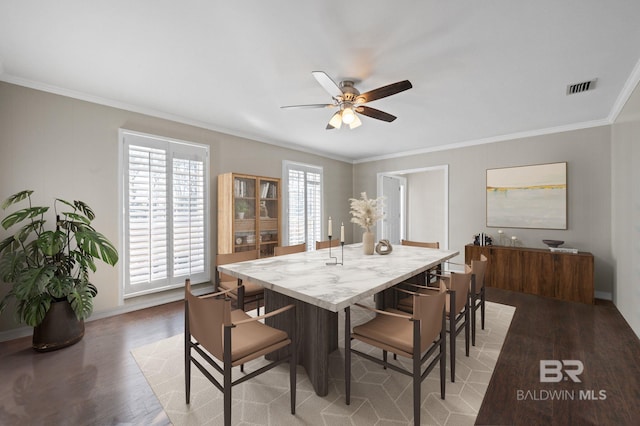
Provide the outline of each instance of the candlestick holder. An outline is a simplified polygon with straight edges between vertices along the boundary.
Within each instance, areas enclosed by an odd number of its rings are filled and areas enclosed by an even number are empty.
[[[331,252],[332,246],[331,242],[332,238],[333,237],[329,236],[329,258],[333,260],[334,261],[326,262],[326,265],[343,265],[343,261],[344,257],[343,254],[344,242],[342,241],[340,242],[341,246],[341,253],[342,251],[341,258],[341,262],[338,262],[337,257],[333,256]]]

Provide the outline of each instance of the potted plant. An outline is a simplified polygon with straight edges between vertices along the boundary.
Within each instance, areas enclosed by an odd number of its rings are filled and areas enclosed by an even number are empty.
[[[237,200],[235,206],[238,219],[244,219],[244,218],[246,214],[249,210],[249,203],[245,200],[240,199],[242,200]]]
[[[118,252],[109,240],[90,225],[96,215],[86,203],[77,200],[72,203],[61,199],[56,199],[53,204],[55,223],[54,227],[48,227],[45,216],[50,207],[33,206],[31,198],[32,190],[25,190],[12,195],[1,204],[3,209],[24,201],[28,202],[27,206],[8,215],[0,222],[5,231],[17,226],[15,232],[0,242],[0,279],[9,285],[9,291],[0,302],[0,314],[6,308],[9,300],[13,298],[16,302],[16,316],[18,321],[34,327],[33,348],[39,351],[55,350],[76,343],[84,336],[84,320],[93,312],[93,299],[97,294],[97,288],[89,280],[89,274],[96,271],[96,258],[112,266],[118,262]]]

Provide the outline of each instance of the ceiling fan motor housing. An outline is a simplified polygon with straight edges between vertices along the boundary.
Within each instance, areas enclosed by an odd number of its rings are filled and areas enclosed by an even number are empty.
[[[343,93],[343,100],[349,102],[354,102],[360,93],[354,86],[354,82],[349,80],[345,80],[340,83],[340,88]]]

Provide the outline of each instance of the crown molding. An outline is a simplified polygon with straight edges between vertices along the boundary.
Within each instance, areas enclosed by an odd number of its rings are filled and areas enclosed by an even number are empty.
[[[610,124],[613,124],[617,119],[619,115],[622,111],[626,103],[634,91],[640,81],[640,60],[637,61],[635,66],[617,98],[612,108],[608,118]]]
[[[602,119],[548,128],[514,133],[497,136],[442,145],[420,149],[379,156],[365,158],[354,160],[353,163],[356,164],[397,158],[462,148],[467,147],[525,138],[584,129],[603,126],[612,124],[608,119]]]
[[[124,102],[67,89],[10,75],[0,73],[0,80],[12,84],[92,103],[128,111],[175,122],[250,140],[265,143],[283,148],[306,153],[351,164],[353,163],[353,159],[332,154],[319,150],[302,147],[277,140],[262,137],[245,132],[240,132],[219,126],[215,126],[209,123],[191,119],[154,109],[135,105]]]

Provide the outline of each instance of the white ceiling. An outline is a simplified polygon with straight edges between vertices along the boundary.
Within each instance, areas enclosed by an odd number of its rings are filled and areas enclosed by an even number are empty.
[[[338,1],[250,0],[239,1],[101,0],[3,0],[0,4],[0,80],[160,116],[240,136],[356,162],[376,158],[611,123],[640,78],[640,0],[549,0],[525,1],[503,0]],[[311,75],[311,71],[323,70],[335,80],[353,79],[361,92],[406,79],[412,81],[413,89],[367,104],[399,117],[390,124],[362,116],[363,125],[356,129],[324,130],[334,110],[322,109],[280,109],[281,105],[327,103],[332,100]],[[594,90],[566,97],[566,85],[597,78]]]

